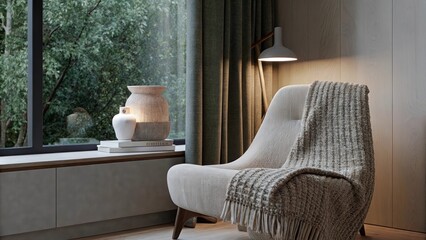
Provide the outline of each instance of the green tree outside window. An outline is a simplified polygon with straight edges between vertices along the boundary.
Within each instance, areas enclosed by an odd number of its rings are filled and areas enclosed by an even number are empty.
[[[118,113],[119,106],[123,105],[130,94],[126,85],[163,85],[167,87],[166,97],[170,105],[171,130],[170,138],[184,138],[185,116],[185,70],[186,8],[184,0],[81,0],[73,1],[43,0],[43,110],[43,145],[83,143],[95,143],[99,140],[114,139],[114,134],[111,124],[112,117]],[[25,0],[5,0],[0,3],[0,17],[1,21],[0,40],[0,147],[17,147],[26,145],[27,137],[27,115],[26,111],[27,93],[27,4]]]

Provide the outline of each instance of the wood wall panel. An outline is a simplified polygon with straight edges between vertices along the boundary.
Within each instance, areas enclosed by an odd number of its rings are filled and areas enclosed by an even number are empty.
[[[308,59],[309,64],[308,67],[310,81],[318,80],[333,81],[340,81],[341,79],[340,59],[341,51],[341,37],[340,33],[341,29],[341,24],[340,20],[341,16],[341,4],[340,0],[311,0],[307,6],[308,10]]]
[[[283,27],[284,45],[294,51],[298,58],[298,62],[289,62],[280,64],[280,69],[278,72],[279,86],[291,84],[311,83],[316,80],[321,80],[338,81],[340,77],[340,0],[324,0],[320,1],[314,0],[286,0],[282,1],[278,1],[278,11],[279,25]]]
[[[375,186],[373,198],[366,222],[387,226],[392,226],[392,111],[392,2],[387,0],[377,0],[373,1],[367,0],[342,0],[341,35],[341,81],[360,83],[368,85],[370,92],[369,97],[374,146],[376,171],[375,176]]]
[[[288,62],[279,64],[278,78],[280,87],[294,83],[309,83],[308,73],[309,63],[307,60],[309,57],[308,38],[308,8],[306,7],[310,1],[308,0],[284,0],[282,1],[277,1],[278,6],[277,7],[278,12],[276,14],[279,22],[278,26],[282,26],[283,36],[283,44],[294,52],[298,58],[298,62]]]
[[[393,47],[394,51],[393,68],[394,81],[393,96],[394,109],[393,114],[393,130],[394,134],[393,149],[394,153],[393,172],[393,225],[397,228],[426,232],[426,51],[425,47],[426,39],[426,0],[394,0],[394,36]]]
[[[288,63],[281,63],[278,72],[279,87],[292,84],[310,83],[315,80],[325,80],[363,83],[368,85],[371,91],[370,99],[376,162],[376,184],[374,198],[368,215],[367,222],[386,226],[392,226],[392,130],[392,77],[392,2],[387,0],[378,0],[374,1],[364,0],[305,0],[301,1],[293,0],[277,1],[278,25],[283,27],[284,45],[290,48],[297,54],[299,61]]]
[[[328,80],[354,82],[367,84],[371,90],[370,103],[376,162],[376,181],[374,198],[366,222],[380,225],[417,231],[426,232],[426,51],[424,45],[426,41],[426,0],[299,0],[277,0],[277,25],[283,27],[284,44],[297,54],[299,61],[279,64],[277,72],[278,87],[293,84],[309,83],[315,80]]]

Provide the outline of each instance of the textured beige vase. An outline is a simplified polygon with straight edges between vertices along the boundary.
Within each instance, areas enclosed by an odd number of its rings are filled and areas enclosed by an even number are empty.
[[[136,117],[136,128],[132,140],[161,140],[166,139],[170,131],[170,122],[169,118],[168,101],[161,95],[167,87],[161,86],[128,86],[129,91],[132,93],[126,102],[126,107],[130,107],[132,112]]]

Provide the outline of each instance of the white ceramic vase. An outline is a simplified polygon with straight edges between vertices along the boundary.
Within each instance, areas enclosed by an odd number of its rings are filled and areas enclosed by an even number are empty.
[[[162,140],[167,138],[170,131],[169,106],[167,101],[162,94],[165,91],[166,87],[162,86],[128,86],[129,91],[132,93],[126,101],[126,106],[131,108],[136,117],[136,128],[132,139],[141,141],[154,140]]]
[[[112,120],[112,124],[116,135],[116,138],[120,141],[131,141],[136,127],[136,119],[135,115],[130,113],[130,108],[128,107],[120,107],[120,111],[119,114],[115,115]]]

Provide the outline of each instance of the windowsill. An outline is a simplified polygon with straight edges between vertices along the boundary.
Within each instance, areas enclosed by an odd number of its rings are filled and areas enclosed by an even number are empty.
[[[121,162],[130,161],[151,160],[163,158],[180,157],[184,157],[185,153],[185,145],[177,145],[175,151],[157,152],[120,153],[107,153],[95,151],[66,152],[56,153],[37,154],[13,156],[8,156],[0,157],[0,172],[4,172],[28,170],[50,168],[67,167],[72,166],[89,165],[107,163]]]

